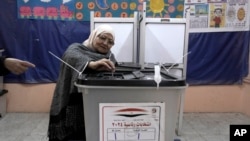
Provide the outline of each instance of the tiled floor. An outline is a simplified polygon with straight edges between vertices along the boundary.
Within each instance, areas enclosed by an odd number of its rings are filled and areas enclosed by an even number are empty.
[[[237,113],[185,113],[183,119],[182,136],[180,136],[184,138],[184,141],[229,141],[229,128],[231,124],[250,124],[250,117]]]
[[[229,141],[229,124],[250,124],[250,118],[242,114],[238,113],[185,113],[183,122],[182,135],[178,137],[181,141]],[[48,113],[9,113],[0,120],[0,141],[47,141],[46,135],[48,123],[48,117],[49,117]]]
[[[48,119],[49,115],[46,113],[7,113],[0,121],[0,141],[47,141],[46,135],[48,124]]]

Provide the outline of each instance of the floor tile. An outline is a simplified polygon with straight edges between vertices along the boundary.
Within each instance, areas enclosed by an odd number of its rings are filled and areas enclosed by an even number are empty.
[[[181,136],[177,136],[175,140],[182,141],[229,141],[229,128],[231,124],[250,124],[250,117],[243,114],[237,113],[184,113],[182,126],[182,130]],[[49,119],[49,113],[7,113],[6,116],[0,119],[0,141],[48,141],[47,135],[47,131]]]

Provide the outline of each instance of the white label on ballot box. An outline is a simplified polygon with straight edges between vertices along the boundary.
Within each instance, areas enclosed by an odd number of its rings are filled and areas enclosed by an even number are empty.
[[[160,141],[164,140],[165,122],[164,118],[165,116],[165,103],[158,102],[160,103],[99,103],[100,135],[100,141]]]

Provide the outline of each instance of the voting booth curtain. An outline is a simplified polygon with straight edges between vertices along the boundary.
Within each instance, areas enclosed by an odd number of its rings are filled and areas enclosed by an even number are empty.
[[[36,65],[36,69],[30,69],[23,74],[18,76],[11,74],[7,75],[4,79],[5,83],[49,83],[56,82],[59,73],[60,61],[47,52],[51,51],[60,58],[68,46],[68,45],[74,42],[83,42],[89,36],[90,30],[90,23],[81,21],[34,20],[34,19],[17,19],[16,0],[8,0],[8,2],[4,1],[0,1],[0,48],[4,49],[3,55],[29,61]],[[248,74],[248,70],[249,40],[250,40],[249,31],[241,31],[237,32],[222,32],[200,33],[189,33],[189,52],[192,52],[188,55],[187,72],[187,82],[191,85],[234,84],[240,84],[245,76]]]

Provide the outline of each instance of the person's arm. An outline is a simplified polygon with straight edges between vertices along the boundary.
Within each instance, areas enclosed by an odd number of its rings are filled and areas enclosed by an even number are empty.
[[[4,62],[6,58],[1,56],[0,59],[0,76],[6,75],[7,74],[11,72],[5,67]]]
[[[27,61],[22,60],[14,58],[6,58],[4,61],[4,65],[6,69],[7,69],[14,74],[18,75],[23,73],[29,68],[34,68],[35,66],[35,65]]]
[[[17,75],[24,73],[28,68],[33,67],[31,68],[35,67],[35,65],[27,61],[20,60],[15,58],[7,58],[1,57],[1,75],[5,75],[10,72]]]
[[[90,61],[88,65],[88,68],[99,71],[110,71],[114,72],[115,68],[115,66],[113,62],[108,59],[105,58],[97,61]]]

